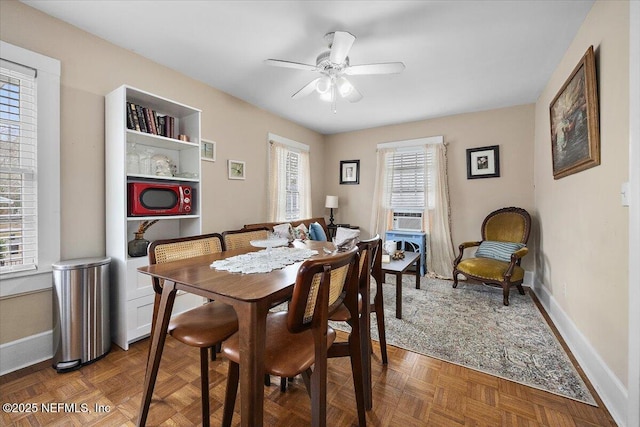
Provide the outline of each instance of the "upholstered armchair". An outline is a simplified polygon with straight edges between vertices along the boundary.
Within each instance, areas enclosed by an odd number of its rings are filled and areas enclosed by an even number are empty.
[[[510,287],[515,285],[521,295],[525,294],[523,287],[524,269],[520,266],[522,258],[529,252],[526,246],[529,237],[531,225],[531,218],[526,210],[515,207],[507,207],[492,212],[484,219],[481,230],[482,241],[466,242],[459,245],[459,254],[454,261],[453,267],[454,289],[458,284],[458,274],[464,275],[468,280],[503,287],[503,304],[508,307]],[[462,259],[465,249],[478,247],[474,257]]]

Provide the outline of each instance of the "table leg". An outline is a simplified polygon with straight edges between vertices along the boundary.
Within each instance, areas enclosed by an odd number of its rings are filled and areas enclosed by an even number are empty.
[[[416,289],[420,289],[420,283],[421,265],[420,256],[419,256],[416,261]]]
[[[164,285],[157,309],[153,308],[155,313],[157,310],[157,317],[154,321],[154,324],[144,382],[142,401],[137,424],[139,426],[145,426],[147,418],[161,358],[165,341],[172,310],[176,295],[175,283],[166,281]]]
[[[268,310],[268,305],[258,302],[235,306],[238,315],[239,331],[240,369],[241,427],[259,427],[263,426],[264,388],[264,357],[266,337],[266,317]]]
[[[396,279],[396,318],[401,319],[402,317],[402,274],[400,271],[399,273],[395,273]]]

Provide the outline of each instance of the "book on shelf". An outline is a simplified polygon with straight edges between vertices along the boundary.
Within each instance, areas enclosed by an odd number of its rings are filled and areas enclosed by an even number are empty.
[[[165,124],[166,116],[162,116],[158,115],[157,120],[158,130],[158,134],[163,136],[167,136]]]
[[[151,110],[149,108],[143,107],[143,111],[145,116],[147,127],[147,132],[153,134],[157,134],[157,131],[155,126],[155,122],[153,118]]]
[[[160,114],[156,111],[150,108],[135,104],[134,102],[126,101],[126,111],[127,128],[141,132],[164,136],[170,138],[176,139],[175,121],[175,117]]]
[[[136,105],[136,109],[137,115],[141,129],[140,130],[141,132],[148,133],[146,121],[142,106]]]
[[[139,131],[141,130],[138,118],[136,109],[136,105],[130,102],[127,103],[127,108],[128,124],[130,119],[131,121],[131,125],[130,129],[137,130],[135,131]]]

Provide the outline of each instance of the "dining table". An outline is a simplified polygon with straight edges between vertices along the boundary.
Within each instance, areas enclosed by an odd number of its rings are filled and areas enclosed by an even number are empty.
[[[143,394],[137,425],[141,426],[146,424],[175,297],[179,290],[231,305],[237,313],[240,356],[240,400],[241,426],[263,426],[264,386],[264,361],[267,315],[270,309],[291,297],[299,268],[304,260],[264,273],[234,273],[213,268],[211,263],[256,250],[260,248],[246,248],[210,254],[140,267],[138,272],[161,279],[163,284],[155,300],[150,346],[143,388]],[[364,335],[360,337],[363,359],[365,406],[367,410],[372,408],[369,304],[362,304],[362,311],[359,321]],[[315,250],[318,254],[313,256],[326,256],[337,249],[332,242],[306,241],[294,241],[291,246]],[[368,288],[362,296],[365,301],[369,300]]]

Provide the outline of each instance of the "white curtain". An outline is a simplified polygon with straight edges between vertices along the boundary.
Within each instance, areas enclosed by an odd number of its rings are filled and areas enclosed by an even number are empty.
[[[427,270],[430,275],[445,278],[451,278],[454,255],[450,229],[450,219],[447,174],[446,147],[441,143],[421,145],[426,150],[425,163],[425,173],[429,178],[425,180],[425,191],[424,196],[425,204],[423,212],[423,225],[427,235],[426,240]],[[376,175],[370,229],[384,237],[386,231],[392,228],[392,219],[393,211],[388,202],[390,189],[386,185],[391,181],[394,172],[392,168],[387,167],[389,159],[398,152],[396,148],[378,148]]]
[[[269,181],[268,185],[269,207],[269,222],[283,222],[287,220],[286,216],[287,198],[287,169],[288,165],[287,156],[289,152],[295,151],[299,156],[298,172],[299,207],[300,211],[298,219],[302,219],[311,217],[311,193],[309,152],[304,150],[293,150],[286,145],[271,140],[270,146]]]
[[[432,192],[433,196],[426,197],[427,207],[423,216],[426,220],[427,240],[427,264],[429,273],[438,277],[452,278],[453,262],[455,258],[450,227],[450,208],[448,188],[446,149],[445,144],[428,144],[427,148],[428,156],[431,160],[431,166]]]

